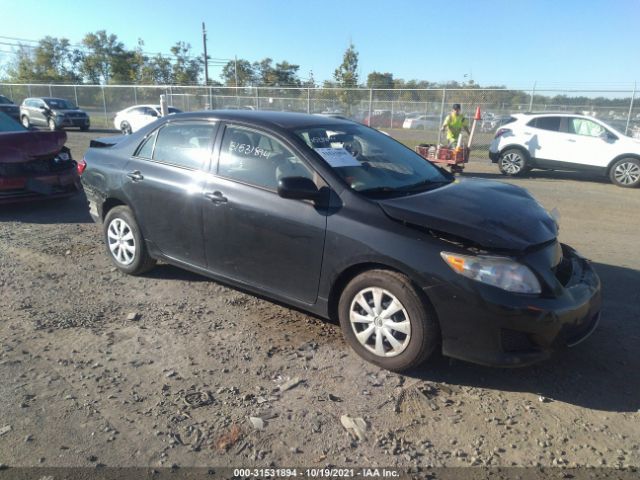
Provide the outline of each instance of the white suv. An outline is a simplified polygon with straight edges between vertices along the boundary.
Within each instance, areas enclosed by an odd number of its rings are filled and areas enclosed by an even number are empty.
[[[546,114],[513,114],[511,122],[498,129],[489,149],[489,155],[493,163],[497,163],[502,174],[512,176],[524,173],[533,168],[578,171],[585,170],[596,171],[608,176],[614,184],[623,187],[636,187],[640,185],[640,141],[626,136],[605,123],[592,117],[574,114],[544,113]]]

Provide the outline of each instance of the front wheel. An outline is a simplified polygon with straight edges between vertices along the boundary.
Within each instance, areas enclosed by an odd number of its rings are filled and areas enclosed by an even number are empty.
[[[149,270],[155,266],[156,260],[149,256],[140,230],[135,220],[132,212],[128,207],[122,206],[112,208],[105,217],[104,226],[104,236],[108,254],[111,260],[117,268],[126,273],[133,275],[141,274]]]
[[[498,162],[498,166],[501,173],[508,176],[517,176],[527,172],[530,168],[527,163],[527,160],[524,153],[517,149],[508,149],[501,154]]]
[[[48,121],[48,126],[51,131],[55,131],[57,128],[55,121],[54,122],[53,118],[50,118]]]
[[[633,158],[623,158],[614,163],[610,170],[609,176],[612,183],[620,187],[631,188],[640,186],[640,160]]]
[[[21,119],[21,122],[24,127],[28,129],[30,128],[30,123],[29,118],[25,115],[23,115]]]
[[[368,361],[386,369],[398,372],[406,370],[422,363],[433,353],[439,343],[440,337],[438,325],[434,314],[406,276],[395,272],[383,270],[372,270],[356,276],[345,288],[339,301],[338,310],[341,327],[346,340],[359,355]]]

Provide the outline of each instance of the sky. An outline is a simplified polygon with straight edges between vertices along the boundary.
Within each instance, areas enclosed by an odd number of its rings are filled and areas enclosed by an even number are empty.
[[[640,60],[638,34],[640,23],[640,0],[460,0],[456,2],[421,0],[200,0],[127,0],[0,0],[0,36],[37,40],[47,35],[66,38],[78,44],[86,33],[104,29],[116,35],[129,48],[134,48],[140,38],[144,41],[144,51],[169,54],[170,47],[177,41],[190,42],[193,54],[202,54],[202,22],[206,22],[209,56],[218,59],[242,58],[254,62],[270,56],[275,63],[284,60],[299,65],[299,77],[306,80],[312,72],[317,83],[331,79],[351,41],[359,54],[359,77],[363,84],[371,71],[394,73],[394,78],[462,82],[470,78],[482,86],[504,85],[510,88],[530,89],[535,82],[538,88],[604,89],[633,88],[634,82],[640,82]],[[13,47],[0,43],[0,64],[5,64]],[[210,69],[210,78],[220,80],[221,66]],[[14,42],[0,37],[0,42]]]

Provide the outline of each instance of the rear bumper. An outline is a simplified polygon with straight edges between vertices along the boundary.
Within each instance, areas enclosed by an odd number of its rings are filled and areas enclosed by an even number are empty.
[[[436,309],[441,325],[443,354],[483,365],[508,367],[528,365],[549,358],[555,350],[576,345],[590,336],[597,327],[600,320],[601,301],[601,286],[598,276],[587,261],[577,256],[573,250],[566,246],[562,248],[572,265],[572,273],[562,288],[553,295],[540,296],[514,294],[471,281],[467,290],[448,285],[442,285],[426,290]]]

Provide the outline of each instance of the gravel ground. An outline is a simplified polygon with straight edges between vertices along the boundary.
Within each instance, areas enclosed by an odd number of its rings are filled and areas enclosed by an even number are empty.
[[[338,325],[270,302],[167,265],[161,265],[143,277],[131,277],[117,272],[107,260],[99,228],[90,220],[83,195],[66,201],[1,208],[0,214],[0,463],[13,466],[304,466],[584,466],[637,467],[640,462],[640,358],[637,354],[640,337],[640,257],[638,253],[640,190],[620,189],[599,178],[556,172],[537,172],[511,182],[529,189],[546,208],[560,210],[561,239],[592,259],[603,282],[604,301],[602,325],[590,339],[538,366],[512,370],[485,368],[440,357],[404,376],[388,372],[360,360],[342,340]],[[498,179],[497,168],[483,158],[472,160],[464,175]],[[111,132],[69,133],[69,145],[78,159],[91,139]],[[343,427],[344,416],[365,421],[358,434]]]

